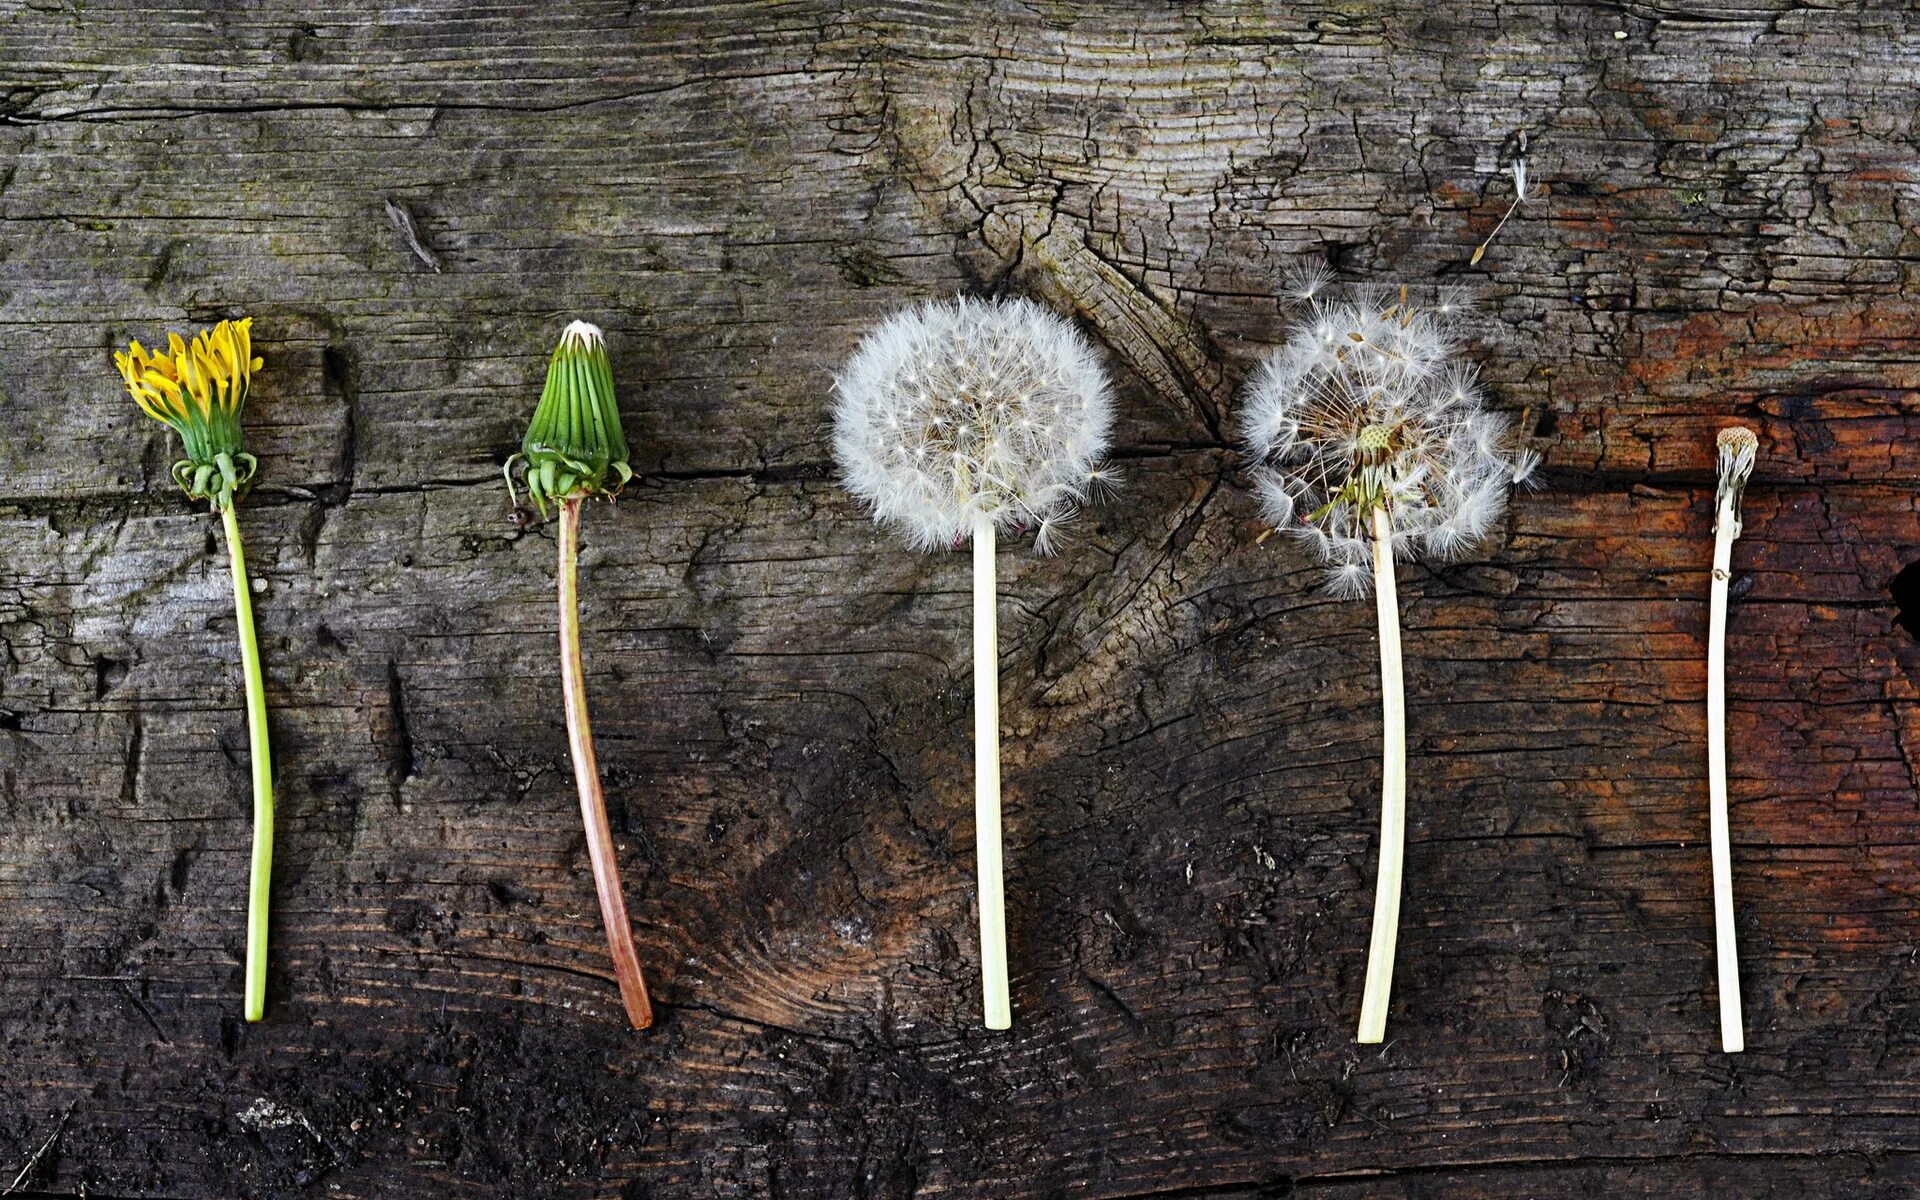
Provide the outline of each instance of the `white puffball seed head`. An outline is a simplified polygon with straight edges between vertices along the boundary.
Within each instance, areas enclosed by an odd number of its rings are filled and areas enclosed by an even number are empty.
[[[1347,596],[1370,591],[1374,508],[1386,508],[1391,519],[1392,551],[1397,559],[1424,553],[1448,559],[1472,550],[1504,509],[1510,489],[1533,471],[1536,456],[1513,448],[1507,418],[1485,410],[1473,366],[1461,359],[1451,320],[1464,307],[1455,295],[1428,309],[1410,305],[1406,289],[1366,291],[1356,302],[1330,302],[1319,297],[1326,280],[1316,274],[1310,286],[1294,290],[1311,308],[1287,342],[1269,354],[1248,382],[1239,424],[1264,514],[1274,527],[1305,538],[1326,562],[1328,590]]]
[[[1035,529],[1037,550],[1049,553],[1062,525],[1103,476],[1100,460],[1108,444],[1112,415],[1111,387],[1091,345],[1070,323],[1028,299],[981,301],[963,298],[950,302],[929,302],[895,314],[864,338],[836,379],[835,448],[844,486],[869,505],[876,520],[899,527],[916,547],[930,549],[957,544],[969,535],[976,516],[985,515],[1004,533]]]

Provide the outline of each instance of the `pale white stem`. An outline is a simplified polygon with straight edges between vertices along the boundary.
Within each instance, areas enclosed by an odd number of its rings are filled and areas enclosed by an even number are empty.
[[[1714,904],[1719,1001],[1723,1050],[1732,1054],[1745,1049],[1732,890],[1727,775],[1725,703],[1725,634],[1728,608],[1731,549],[1740,531],[1737,493],[1722,495],[1717,514],[1710,601],[1710,624],[1708,638],[1707,701],[1711,863]]]
[[[998,662],[996,613],[995,530],[990,517],[976,514],[973,525],[973,637],[977,871],[984,1025],[990,1029],[1010,1029],[1011,1011],[1005,928],[1000,789]]]
[[[1390,516],[1383,507],[1373,509],[1374,580],[1377,609],[1383,719],[1382,744],[1382,809],[1379,863],[1373,920],[1357,1042],[1374,1045],[1384,1040],[1397,938],[1404,853],[1406,776],[1404,699],[1400,632]]]

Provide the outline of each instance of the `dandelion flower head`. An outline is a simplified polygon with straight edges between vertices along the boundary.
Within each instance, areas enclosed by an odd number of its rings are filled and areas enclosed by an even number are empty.
[[[170,332],[166,350],[150,350],[136,340],[113,357],[130,396],[145,413],[179,433],[185,456],[172,467],[173,479],[192,499],[208,499],[218,511],[247,489],[257,470],[257,460],[246,452],[240,420],[250,391],[252,374],[264,364],[251,353],[251,318],[224,321],[187,339]]]

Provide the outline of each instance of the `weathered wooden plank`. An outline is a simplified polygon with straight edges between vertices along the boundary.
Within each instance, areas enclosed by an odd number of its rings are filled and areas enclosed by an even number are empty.
[[[1886,583],[1917,547],[1913,315],[1913,14],[1746,3],[1629,6],[780,4],[379,5],[0,7],[0,931],[0,1186],[96,1196],[1038,1197],[1903,1195],[1913,1190],[1920,1081],[1914,947],[1919,647],[1893,625]],[[1283,325],[1276,278],[1302,254],[1330,257],[1349,279],[1456,280],[1483,298],[1478,347],[1495,400],[1534,430],[1548,468],[1477,562],[1403,572],[1413,802],[1393,1044],[1363,1055],[1351,1043],[1370,896],[1378,730],[1370,610],[1313,595],[1314,567],[1285,538],[1261,541],[1230,444],[1236,387]],[[908,299],[1003,286],[1076,311],[1110,352],[1122,390],[1122,499],[1088,514],[1063,556],[1003,555],[1003,700],[1016,1030],[993,1038],[974,1026],[965,557],[899,551],[830,482],[828,377],[868,321]],[[496,468],[517,441],[557,326],[577,314],[608,326],[641,482],[587,521],[585,588],[596,721],[637,934],[666,1018],[653,1034],[626,1032],[611,983],[566,768],[551,655],[551,536],[509,522]],[[246,510],[282,778],[271,1022],[237,1021],[247,822],[244,733],[220,547],[165,479],[172,448],[114,389],[111,345],[246,309],[268,362],[249,419],[264,479]],[[1738,415],[1762,432],[1729,646],[1735,851],[1751,1050],[1715,1053],[1700,711],[1713,430]],[[1549,197],[1519,211],[1476,271],[1464,265],[1511,195],[1500,171],[1523,139]]]

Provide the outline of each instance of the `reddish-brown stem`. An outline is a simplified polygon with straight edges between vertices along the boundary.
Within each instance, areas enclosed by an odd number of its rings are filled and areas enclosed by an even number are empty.
[[[563,695],[570,750],[599,903],[620,990],[630,1020],[635,1030],[650,1027],[653,1018],[650,1000],[634,946],[605,805],[590,728],[580,636],[577,563],[582,499],[565,500],[560,505],[558,596]]]

